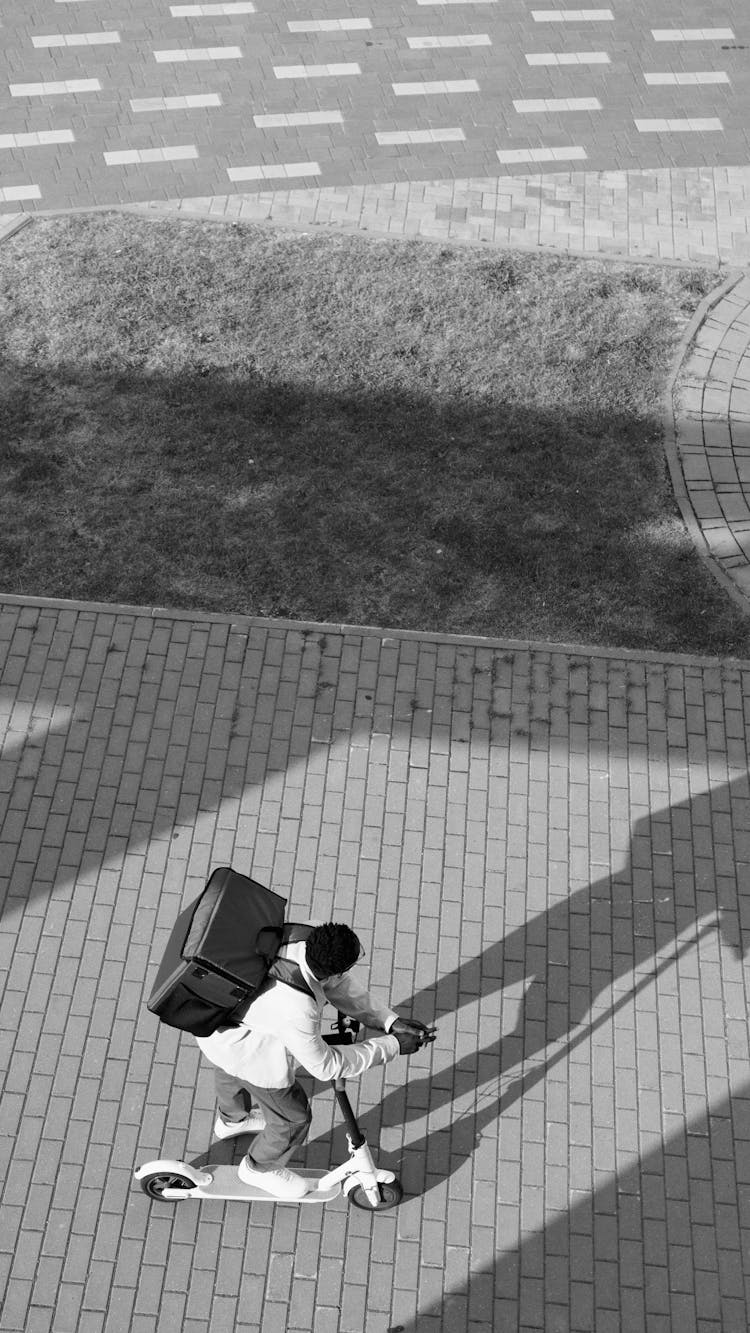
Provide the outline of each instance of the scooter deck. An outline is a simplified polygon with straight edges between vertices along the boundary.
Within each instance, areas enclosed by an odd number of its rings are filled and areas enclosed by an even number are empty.
[[[282,1199],[254,1185],[245,1184],[239,1177],[235,1166],[224,1165],[202,1167],[213,1175],[209,1185],[200,1186],[192,1197],[240,1200],[244,1201],[253,1200],[277,1203],[325,1203],[337,1197],[341,1192],[341,1184],[337,1183],[323,1190],[316,1189],[313,1183],[323,1178],[323,1172],[295,1168],[295,1174],[299,1175],[311,1182],[310,1192],[300,1199]]]

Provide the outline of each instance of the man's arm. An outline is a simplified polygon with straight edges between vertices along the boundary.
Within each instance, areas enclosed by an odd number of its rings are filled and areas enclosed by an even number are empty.
[[[376,1005],[366,989],[359,984],[350,972],[343,976],[336,985],[331,987],[323,986],[327,999],[345,1014],[361,1021],[367,1026],[381,1028],[390,1033],[404,1037],[409,1033],[419,1040],[416,1049],[435,1040],[436,1030],[434,1025],[429,1027],[416,1020],[402,1018],[393,1010],[387,1007]],[[406,1050],[403,1040],[400,1044],[402,1053],[414,1053]]]
[[[318,1011],[302,1013],[278,1034],[295,1061],[314,1077],[322,1081],[331,1081],[338,1078],[349,1079],[358,1077],[373,1065],[386,1063],[400,1053],[401,1047],[396,1036],[373,1037],[363,1042],[352,1045],[337,1046],[324,1043],[320,1031]]]
[[[360,984],[350,970],[332,987],[321,982],[323,991],[330,1003],[343,1013],[362,1022],[368,1027],[379,1028],[388,1032],[399,1016],[390,1007],[377,1004],[364,986]]]

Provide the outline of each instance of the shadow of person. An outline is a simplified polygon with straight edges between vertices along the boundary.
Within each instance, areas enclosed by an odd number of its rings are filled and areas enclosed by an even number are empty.
[[[639,819],[633,828],[626,865],[561,899],[471,960],[399,1005],[403,1012],[436,1024],[467,1004],[481,1005],[498,991],[522,991],[512,1027],[502,1032],[504,1010],[514,1002],[505,995],[501,999],[497,1039],[425,1077],[407,1081],[362,1118],[369,1132],[418,1120],[471,1097],[480,1088],[480,1105],[403,1149],[403,1173],[414,1193],[424,1188],[428,1176],[450,1174],[472,1150],[485,1129],[590,1035],[712,931],[718,929],[723,946],[738,958],[745,958],[750,938],[750,898],[743,888],[742,867],[747,860],[750,811],[747,776]],[[519,1071],[510,1082],[503,1081],[514,1069]]]

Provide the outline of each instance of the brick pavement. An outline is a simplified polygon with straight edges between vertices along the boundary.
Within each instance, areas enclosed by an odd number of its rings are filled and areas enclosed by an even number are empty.
[[[4,1299],[0,1328],[10,1331],[331,1333],[523,1330],[743,1330],[750,1323],[748,1011],[744,959],[749,937],[750,794],[747,773],[749,664],[216,618],[5,599],[0,602],[4,908],[2,922],[3,1161],[0,1234]],[[132,1182],[133,1164],[161,1154],[230,1161],[236,1144],[211,1145],[212,1081],[192,1042],[158,1028],[142,1006],[160,949],[183,899],[197,890],[212,865],[230,860],[290,894],[293,914],[351,919],[367,944],[365,967],[376,992],[440,1025],[433,1051],[368,1073],[357,1094],[364,1124],[408,1191],[400,1209],[373,1217],[336,1202],[321,1212],[280,1205],[151,1204]],[[326,1092],[317,1099],[309,1161],[324,1166],[342,1147]]]

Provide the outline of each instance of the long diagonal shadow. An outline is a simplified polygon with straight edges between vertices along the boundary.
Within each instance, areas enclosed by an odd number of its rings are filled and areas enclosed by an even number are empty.
[[[406,1145],[394,1165],[408,1190],[419,1194],[442,1182],[477,1150],[484,1132],[560,1063],[717,930],[727,956],[741,962],[747,955],[750,912],[743,874],[747,860],[750,816],[747,775],[636,821],[627,866],[558,902],[473,960],[402,1003],[426,1020],[520,983],[527,984],[513,1031],[447,1069],[396,1090],[363,1118],[374,1136],[378,1127],[423,1118],[429,1111],[455,1104],[459,1111],[451,1124]],[[460,1327],[473,1318],[515,1328],[524,1322],[521,1311],[537,1302],[547,1254],[554,1254],[550,1271],[567,1264],[572,1282],[580,1268],[579,1250],[616,1220],[625,1238],[640,1244],[643,1268],[633,1268],[638,1291],[623,1284],[613,1298],[611,1274],[603,1305],[622,1309],[625,1328],[647,1327],[642,1290],[646,1279],[659,1288],[658,1307],[664,1316],[681,1307],[679,1292],[691,1290],[695,1308],[724,1327],[747,1328],[747,1311],[741,1285],[749,1275],[738,1239],[746,1170],[740,1167],[750,1115],[746,1094],[734,1093],[726,1108],[707,1107],[704,1117],[603,1190],[596,1191],[534,1237],[524,1236],[490,1268],[471,1274],[465,1291],[446,1294],[440,1305],[424,1309],[404,1330],[409,1333],[433,1327],[438,1316],[446,1327]],[[528,1325],[563,1332],[570,1327],[570,1310],[538,1303],[527,1319]],[[680,1187],[679,1203],[670,1197],[671,1182],[664,1183],[675,1157],[684,1161],[688,1188]],[[589,1284],[586,1311],[575,1326],[596,1328],[594,1305],[600,1292]],[[714,1170],[729,1205],[718,1213],[710,1190]],[[684,1210],[679,1246],[666,1224],[676,1208]],[[659,1195],[654,1212],[640,1212],[640,1192]],[[672,1277],[672,1266],[683,1264],[688,1253],[691,1278]],[[613,986],[617,997],[600,1012],[595,1000]],[[715,1232],[719,1221],[729,1237],[726,1255]],[[518,1065],[522,1071],[503,1087],[501,1078]],[[638,976],[635,984],[618,993],[627,973]],[[692,1215],[693,1191],[699,1200],[699,1215]],[[702,1293],[703,1268],[712,1272]],[[653,1266],[651,1240],[660,1257]],[[593,1273],[593,1254],[586,1259]]]
[[[717,876],[710,860],[696,857],[693,840],[724,818],[730,799],[748,794],[746,777],[644,817],[633,826],[630,856],[625,866],[560,900],[489,947],[480,957],[465,963],[399,1005],[425,1021],[438,1021],[465,1005],[478,1003],[496,992],[526,984],[514,1029],[485,1048],[427,1079],[413,1081],[387,1095],[380,1108],[385,1125],[423,1117],[426,1111],[446,1106],[480,1082],[505,1073],[579,1029],[601,992],[634,971],[638,972],[680,935],[712,914],[724,945],[737,958],[746,957],[750,899],[728,875]]]
[[[446,1133],[442,1130],[409,1144],[404,1150],[400,1173],[402,1182],[409,1193],[416,1194],[424,1191],[428,1178],[431,1186],[456,1171],[479,1143],[483,1131],[535,1086],[544,1081],[553,1067],[567,1060],[576,1048],[587,1043],[596,1031],[609,1024],[617,1013],[626,1008],[684,957],[699,946],[701,941],[719,928],[718,916],[703,924],[640,977],[636,983],[573,1034],[557,1043],[543,1059],[536,1060],[503,1089],[486,1087],[475,1096],[474,1105],[461,1109],[451,1124],[449,1159],[446,1163],[439,1146]],[[381,1111],[387,1104],[390,1124],[401,1110],[408,1119],[408,1110],[401,1102],[408,1097],[408,1084],[375,1110],[360,1118],[360,1123],[374,1134],[382,1122]],[[482,1057],[496,1058],[501,1065],[502,1038],[496,1045],[481,1052]],[[429,1078],[422,1082],[429,1096],[431,1082]],[[474,1061],[465,1072],[471,1077]]]
[[[604,1326],[630,1330],[716,1328],[725,1333],[747,1333],[748,1258],[742,1230],[750,1187],[740,1149],[746,1145],[750,1111],[749,1082],[665,1139],[664,1143],[590,1193],[572,1195],[569,1212],[555,1214],[538,1231],[520,1236],[492,1264],[472,1273],[466,1290],[451,1292],[421,1309],[415,1317],[397,1326],[400,1333],[432,1333],[435,1327],[462,1329],[473,1325],[499,1329],[543,1328],[544,1333],[568,1333],[571,1328],[594,1330]]]

